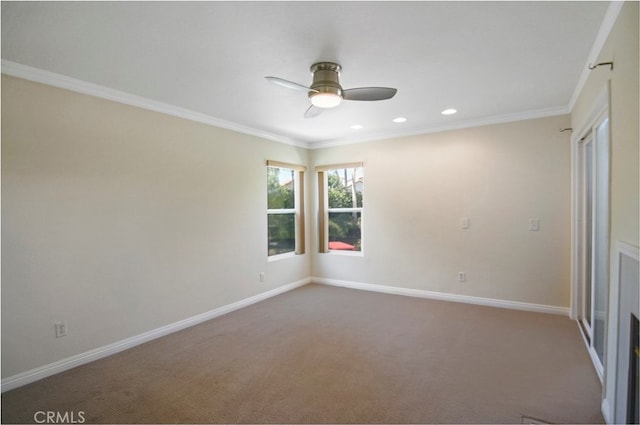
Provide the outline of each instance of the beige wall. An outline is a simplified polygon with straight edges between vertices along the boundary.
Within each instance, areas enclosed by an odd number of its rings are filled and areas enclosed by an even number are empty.
[[[9,77],[3,75],[2,106],[2,346],[3,378],[172,323],[310,276],[565,307],[569,304],[570,157],[569,135],[558,130],[569,125],[568,115],[316,150],[303,149]],[[365,161],[364,257],[350,257],[316,253],[313,165]],[[266,190],[264,162],[266,158],[308,165],[307,255],[275,262],[266,262]],[[52,329],[56,320],[68,320],[69,336],[56,340]],[[541,231],[528,231],[529,218],[540,218]],[[469,216],[472,228],[462,231],[459,219]],[[456,282],[457,271],[466,271],[468,282]],[[260,271],[266,271],[266,283],[257,282]]]
[[[558,306],[568,306],[569,210],[569,140],[559,129],[568,125],[568,117],[557,117],[309,151],[3,75],[2,106],[2,303],[3,377],[7,377],[166,325],[310,276]],[[313,165],[365,160],[365,257],[346,257],[316,253]],[[275,262],[266,262],[266,191],[264,161],[270,159],[309,165],[307,255]],[[70,335],[55,339],[53,322],[66,319]],[[541,232],[527,231],[529,217],[541,219]],[[460,230],[460,217],[470,217],[471,229]],[[468,282],[456,282],[457,271],[466,271]],[[266,271],[266,283],[257,281],[260,271]]]
[[[7,377],[184,319],[309,276],[309,255],[268,263],[266,257],[266,159],[306,164],[309,156],[306,150],[2,75],[2,377]],[[59,320],[68,320],[69,336],[55,339],[53,324]],[[259,272],[266,271],[266,282],[259,283]]]
[[[307,150],[2,75],[2,377],[7,377],[121,340],[311,276],[565,307],[569,305],[570,151],[569,134],[558,129],[569,126],[568,115],[316,150]],[[638,2],[626,2],[597,61],[615,61],[613,72],[604,67],[591,72],[571,114],[571,126],[582,127],[599,92],[611,81],[611,131],[612,143],[611,238],[638,246],[638,115]],[[365,161],[364,257],[316,253],[313,165]],[[307,193],[307,255],[267,263],[265,159],[310,165]],[[53,322],[66,319],[70,335],[55,339]],[[527,230],[529,218],[540,218],[540,232]],[[470,217],[470,230],[461,230],[460,218]],[[456,282],[457,271],[466,271],[468,282]],[[258,274],[266,271],[266,282],[259,283]]]
[[[623,5],[613,28],[595,62],[614,62],[613,70],[607,67],[599,67],[590,72],[585,85],[579,95],[572,111],[572,125],[576,132],[573,136],[576,140],[581,137],[593,118],[592,110],[598,105],[600,93],[606,92],[606,86],[610,87],[609,97],[611,166],[610,181],[610,269],[615,271],[616,255],[615,244],[619,241],[638,247],[639,243],[639,219],[640,215],[639,200],[640,191],[639,176],[640,161],[639,156],[640,133],[639,128],[640,115],[639,100],[639,67],[639,3],[626,1]],[[607,333],[607,356],[604,375],[605,383],[603,394],[603,413],[608,422],[613,422],[614,416],[619,417],[624,403],[615,399],[615,389],[620,385],[627,385],[616,382],[619,376],[616,370],[615,360],[618,355],[616,351],[619,345],[615,344],[618,302],[615,298],[621,289],[613,279],[608,286],[609,294],[609,323]]]
[[[639,133],[639,57],[638,2],[625,2],[616,22],[596,62],[614,62],[614,68],[600,67],[590,72],[588,79],[576,102],[572,112],[572,127],[578,131],[586,124],[595,99],[605,88],[608,80],[611,85],[610,101],[611,137],[611,241],[612,252],[616,240],[639,246]]]
[[[365,163],[365,180],[363,226],[364,257],[319,254],[312,256],[312,274],[317,277],[497,299],[567,307],[569,302],[570,192],[570,136],[558,130],[569,125],[568,115],[476,128],[315,150],[310,157],[315,165],[361,161]],[[537,232],[527,230],[530,217],[540,219],[541,229]],[[470,218],[470,230],[461,230],[461,217]],[[456,281],[459,270],[467,272],[467,282]]]

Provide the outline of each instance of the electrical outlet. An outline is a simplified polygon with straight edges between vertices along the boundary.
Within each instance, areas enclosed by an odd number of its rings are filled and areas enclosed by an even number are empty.
[[[458,281],[460,282],[462,282],[466,281],[466,272],[459,272],[458,275]]]
[[[57,338],[66,336],[67,334],[67,322],[65,321],[57,321],[59,322],[55,322],[55,334]]]
[[[260,272],[259,275],[259,282],[264,282],[265,280],[265,274],[264,272]]]

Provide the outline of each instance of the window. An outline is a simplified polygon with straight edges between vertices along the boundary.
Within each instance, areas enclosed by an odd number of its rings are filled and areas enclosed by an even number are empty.
[[[364,180],[362,163],[354,163],[320,167],[316,169],[318,173],[319,213],[319,252],[362,252],[362,227],[363,193]]]
[[[304,254],[305,249],[304,228],[304,177],[305,167],[273,161],[267,161],[267,202],[268,256],[274,256],[287,253]]]

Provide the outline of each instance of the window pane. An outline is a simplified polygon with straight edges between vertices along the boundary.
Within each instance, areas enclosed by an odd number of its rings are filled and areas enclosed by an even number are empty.
[[[361,251],[361,212],[329,212],[328,236],[329,242],[328,248],[331,250]]]
[[[609,201],[609,149],[608,136],[609,132],[608,119],[606,119],[596,128],[595,149],[595,164],[593,186],[593,238],[592,261],[593,266],[592,285],[593,297],[592,301],[593,307],[593,346],[602,365],[604,365],[607,300],[607,295],[609,287]]]
[[[362,167],[357,168],[335,169],[327,171],[328,191],[328,208],[361,208],[363,204],[363,178]]]
[[[295,208],[295,182],[294,175],[295,171],[291,169],[271,167],[267,167],[268,175],[268,209],[280,209]]]
[[[290,214],[268,214],[268,255],[270,256],[295,251],[295,213]]]

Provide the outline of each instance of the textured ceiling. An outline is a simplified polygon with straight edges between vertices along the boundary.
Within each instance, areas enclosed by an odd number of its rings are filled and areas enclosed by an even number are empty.
[[[2,2],[2,61],[25,65],[185,109],[283,140],[315,146],[430,131],[469,123],[566,112],[606,12],[608,2],[364,2]],[[276,76],[306,85],[311,84],[310,65],[319,61],[335,61],[342,65],[342,87],[385,86],[398,88],[398,94],[391,100],[375,102],[346,102],[314,119],[302,118],[309,104],[306,93],[269,84],[263,76]],[[459,112],[448,117],[439,114],[445,108],[456,108]],[[391,120],[401,115],[408,120],[400,125]],[[360,130],[350,128],[354,124],[362,125]]]

